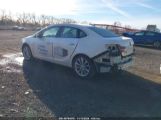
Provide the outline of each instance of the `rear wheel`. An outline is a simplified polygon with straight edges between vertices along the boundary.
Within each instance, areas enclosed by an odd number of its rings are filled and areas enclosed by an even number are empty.
[[[79,77],[84,79],[85,78],[90,78],[94,76],[96,72],[95,66],[94,65],[92,61],[92,60],[85,56],[81,55],[79,57],[78,55],[75,59],[74,57],[73,64],[73,68],[75,72]]]
[[[33,58],[32,55],[30,47],[28,45],[24,45],[22,49],[22,52],[25,60],[31,60]]]
[[[155,41],[153,45],[155,48],[160,48],[161,47],[161,43],[159,41]]]

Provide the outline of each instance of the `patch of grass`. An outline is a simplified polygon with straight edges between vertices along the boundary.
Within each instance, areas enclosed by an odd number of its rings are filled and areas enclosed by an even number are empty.
[[[25,111],[25,115],[24,115],[27,120],[29,120],[33,118],[33,117],[37,117],[38,116],[36,111],[31,108],[32,107],[27,107],[27,110]]]

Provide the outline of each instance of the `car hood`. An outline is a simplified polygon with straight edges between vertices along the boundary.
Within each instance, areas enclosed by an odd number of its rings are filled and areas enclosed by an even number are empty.
[[[25,37],[27,39],[35,37],[33,36],[35,35],[32,35]]]

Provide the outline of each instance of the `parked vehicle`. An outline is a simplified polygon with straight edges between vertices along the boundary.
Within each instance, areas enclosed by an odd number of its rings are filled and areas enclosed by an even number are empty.
[[[37,28],[33,30],[38,31],[39,31],[43,28],[41,27],[37,27]]]
[[[13,30],[21,30],[19,31],[27,30],[23,27],[17,26],[13,26],[12,29]]]
[[[126,68],[132,65],[133,47],[133,39],[125,37],[121,37],[115,34],[110,31],[104,29],[91,26],[84,26],[72,24],[60,24],[58,25],[51,25],[32,35],[28,37],[22,39],[22,52],[25,60],[31,60],[34,58],[40,59],[59,64],[73,68],[75,72],[79,77],[84,78],[88,78],[93,76],[97,72],[108,72],[112,70],[117,70]]]
[[[135,44],[136,44],[151,45],[155,47],[156,48],[160,48],[161,46],[161,33],[149,31],[139,31],[141,32],[129,33],[123,33],[123,36],[130,37],[132,38]]]

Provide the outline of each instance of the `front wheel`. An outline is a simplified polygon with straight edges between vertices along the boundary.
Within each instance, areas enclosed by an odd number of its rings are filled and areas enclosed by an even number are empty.
[[[22,48],[22,52],[25,60],[29,60],[28,61],[32,59],[33,58],[32,55],[30,47],[28,45],[24,45]]]
[[[153,45],[155,48],[160,48],[161,47],[161,43],[159,41],[155,41]]]
[[[73,61],[73,67],[74,71],[79,77],[83,79],[86,78],[92,78],[95,74],[96,72],[95,67],[92,61],[92,60],[85,56],[81,55],[79,56],[77,56]]]

